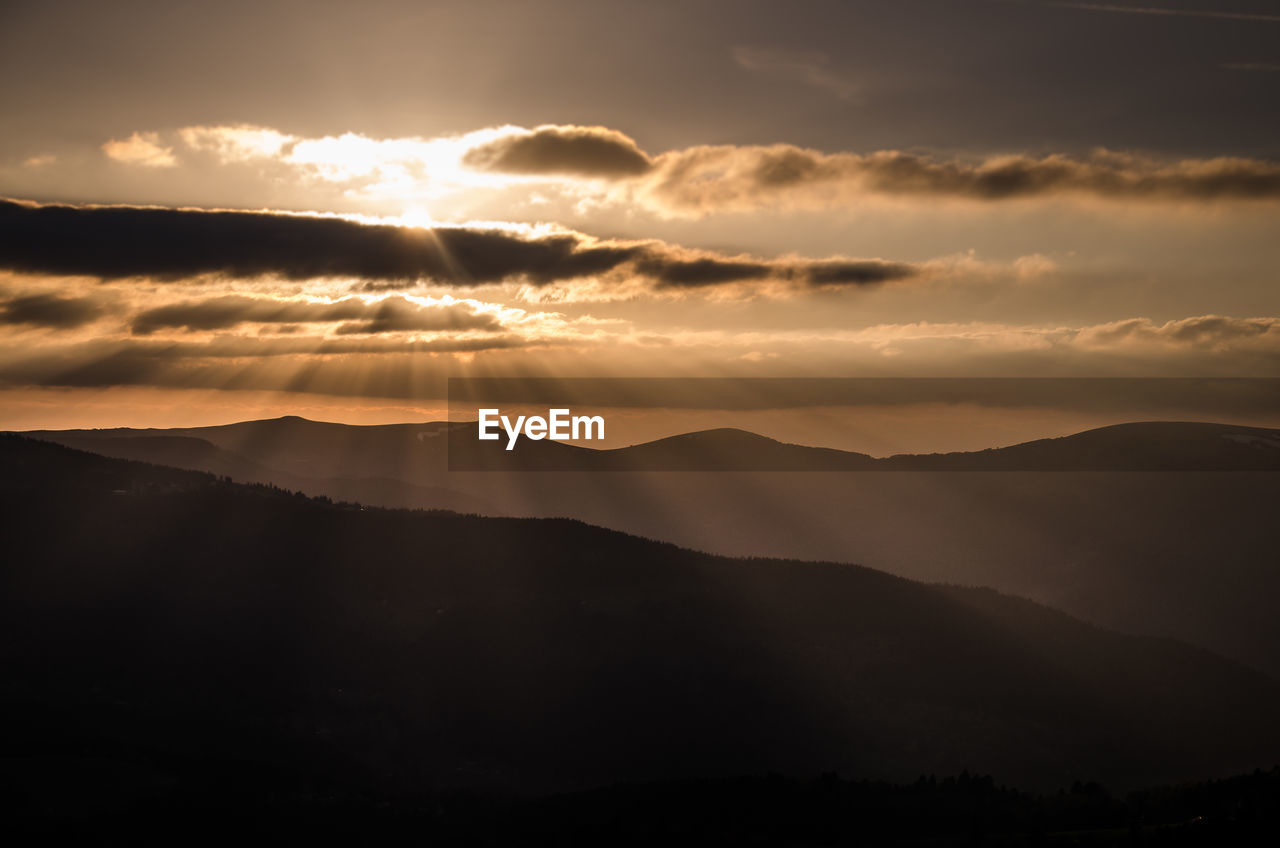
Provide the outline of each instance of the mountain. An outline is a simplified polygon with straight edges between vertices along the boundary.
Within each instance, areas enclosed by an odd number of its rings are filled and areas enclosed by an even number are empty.
[[[732,428],[695,432],[588,455],[580,452],[560,454],[561,470],[576,470],[574,463],[589,470],[690,471],[1185,471],[1280,471],[1280,430],[1194,422],[1141,422],[1109,426],[1072,435],[977,451],[934,454],[902,454],[880,458],[854,452],[789,444]]]
[[[164,437],[196,438],[250,462],[269,465],[273,470],[310,478],[398,478],[415,483],[445,469],[444,435],[450,425],[443,423],[361,426],[312,421],[294,416],[208,427],[163,429],[133,429],[125,428],[92,430],[32,431],[29,436],[63,442],[109,441]]]
[[[5,750],[31,764],[57,758],[111,777],[112,793],[164,793],[216,783],[224,791],[405,793],[446,786],[538,792],[637,780],[839,770],[844,775],[897,779],[969,769],[1035,788],[1097,778],[1115,786],[1234,773],[1273,763],[1280,754],[1280,683],[1186,644],[1100,630],[1051,609],[986,590],[929,586],[853,565],[711,556],[566,520],[490,518],[333,505],[270,487],[237,485],[213,476],[87,454],[47,443],[0,436],[0,582],[0,654],[5,666],[0,733]]]
[[[43,432],[39,436],[105,454],[163,462],[369,505],[451,509],[490,515],[566,517],[717,554],[861,562],[916,580],[984,585],[1035,600],[1110,629],[1182,639],[1280,675],[1280,622],[1270,602],[1280,591],[1274,552],[1280,545],[1280,486],[1274,472],[1262,470],[1084,470],[1108,468],[1270,468],[1280,431],[1231,425],[1157,422],[1123,425],[988,451],[881,459],[784,443],[732,429],[692,433],[609,452],[544,442],[518,442],[514,467],[500,443],[473,441],[474,424],[434,424],[358,427],[289,418],[196,429]],[[199,438],[246,463],[242,472],[197,453],[187,460],[145,439]],[[693,473],[670,469],[741,467],[745,459],[767,468],[893,467],[898,473],[772,471]],[[473,450],[467,467],[499,469],[474,472],[448,471],[451,434]]]
[[[295,446],[288,436],[289,419],[278,419],[278,430],[265,433],[234,426],[219,441],[243,449],[249,456],[189,433],[199,433],[211,427],[177,431],[159,430],[42,431],[38,436],[67,446],[122,459],[130,459],[226,476],[238,482],[270,484],[316,496],[396,508],[435,509],[491,514],[500,510],[482,498],[442,486],[414,484],[393,475],[407,469],[398,463],[404,455],[389,450],[382,432],[352,446],[349,440],[338,440],[338,447],[332,450],[320,439],[300,456],[281,455],[276,445]],[[324,433],[340,435],[346,431],[345,425],[321,425]],[[354,472],[355,476],[311,476],[308,471],[323,474],[330,470]],[[295,470],[273,467],[251,457],[255,454]],[[394,476],[375,476],[364,472],[379,470]]]
[[[785,443],[733,427],[693,432],[614,449],[595,449],[541,440],[520,439],[510,452],[504,440],[481,442],[474,422],[357,426],[318,422],[292,416],[220,426],[163,430],[98,430],[28,431],[26,435],[93,450],[94,443],[124,439],[189,437],[198,439],[279,471],[311,477],[393,477],[419,483],[445,470],[646,471],[1280,471],[1280,430],[1197,422],[1141,422],[1108,426],[1071,435],[979,451],[873,457],[860,453]]]
[[[973,452],[919,455],[898,455],[882,460],[883,467],[898,470],[1045,471],[1280,471],[1280,430],[1196,422],[1140,422],[1108,426],[1058,438],[1037,440],[1016,445]]]
[[[872,470],[876,465],[876,459],[860,453],[783,443],[767,437],[734,428],[723,428],[678,435],[618,449],[597,452],[603,454],[594,460],[596,470],[661,471],[720,471],[743,470],[768,471],[817,471]]]

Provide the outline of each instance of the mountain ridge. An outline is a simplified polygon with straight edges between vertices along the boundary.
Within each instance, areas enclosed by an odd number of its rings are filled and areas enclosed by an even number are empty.
[[[1024,786],[1053,787],[1084,777],[1122,786],[1244,772],[1280,757],[1280,682],[1177,641],[1123,636],[1017,600],[967,596],[863,567],[836,563],[716,557],[568,520],[491,518],[330,505],[268,487],[247,487],[204,474],[107,458],[11,435],[0,440],[0,537],[5,540],[0,650],[9,670],[4,707],[36,711],[51,703],[81,726],[105,698],[127,724],[83,725],[90,751],[115,738],[154,762],[201,755],[181,727],[201,727],[200,743],[252,761],[256,751],[300,750],[330,778],[404,790],[427,785],[546,791],[632,780],[780,771],[910,779],[921,773],[996,772]]]
[[[1190,433],[1193,455],[1197,444],[1227,444],[1247,469],[1264,465],[1278,431],[1238,426],[1171,422],[1107,427],[1028,446],[1072,455],[1072,464],[1013,454],[939,455],[910,468],[910,456],[893,473],[808,473],[822,455],[800,446],[805,462],[763,464],[767,471],[680,473],[700,466],[669,461],[700,450],[680,446],[665,461],[647,461],[642,468],[594,468],[595,473],[558,473],[559,461],[512,468],[499,445],[489,471],[448,471],[447,433],[466,433],[474,424],[383,425],[371,428],[288,419],[188,431],[247,461],[228,475],[244,482],[269,482],[317,496],[396,508],[447,509],[488,515],[570,518],[715,554],[861,562],[926,583],[957,581],[989,586],[1065,610],[1092,623],[1127,632],[1176,637],[1280,675],[1280,623],[1267,600],[1280,591],[1280,574],[1269,566],[1280,537],[1280,490],[1271,471],[1223,469],[1152,472],[1149,462],[1130,459],[1127,468],[1096,461],[1096,449],[1113,456],[1120,444],[1143,443],[1150,433]],[[109,455],[147,459],[147,438],[127,430],[46,435]],[[206,460],[175,463],[189,468],[229,474]],[[1179,437],[1158,439],[1158,455],[1185,444]],[[671,443],[643,449],[662,460]],[[545,442],[521,442],[518,447],[562,448]],[[788,451],[764,436],[743,436]],[[572,447],[574,457],[598,452]],[[1102,441],[1077,449],[1081,438]]]
[[[373,438],[396,436],[402,454],[415,443],[424,448],[428,438],[450,442],[446,463],[455,470],[822,470],[851,471],[855,470],[1188,471],[1219,470],[1227,471],[1280,470],[1280,430],[1209,422],[1164,421],[1124,422],[1066,435],[971,451],[901,454],[877,457],[857,452],[790,443],[731,426],[693,431],[620,447],[602,449],[556,442],[520,440],[511,452],[502,444],[455,438],[460,430],[475,431],[475,422],[428,422],[419,424],[350,425],[287,416],[206,427],[157,429],[45,430],[24,431],[26,435],[53,441],[194,436],[233,451],[305,437],[334,450],[370,445]],[[440,467],[442,458],[431,455],[430,461]]]

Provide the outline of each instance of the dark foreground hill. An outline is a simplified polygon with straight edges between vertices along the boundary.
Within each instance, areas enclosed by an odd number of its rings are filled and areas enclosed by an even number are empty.
[[[1280,687],[1267,677],[1176,642],[1124,636],[1090,627],[1052,610],[983,590],[932,587],[850,565],[709,556],[564,520],[493,519],[336,505],[193,473],[104,458],[14,436],[0,439],[0,654],[4,667],[0,732],[9,768],[67,771],[64,783],[107,805],[186,793],[323,799],[358,792],[398,796],[450,787],[537,792],[638,780],[835,771],[849,776],[906,780],[922,773],[991,772],[1016,785],[1050,788],[1093,779],[1118,787],[1247,771],[1280,759]]]

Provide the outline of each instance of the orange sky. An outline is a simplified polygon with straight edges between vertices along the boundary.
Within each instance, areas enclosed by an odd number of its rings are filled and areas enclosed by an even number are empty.
[[[97,4],[13,4],[0,13],[0,107],[8,117],[0,152],[0,259],[0,427],[192,425],[286,414],[353,422],[430,419],[440,407],[444,380],[459,376],[1280,376],[1280,241],[1273,237],[1280,193],[1270,44],[1280,20],[1202,14],[1136,15],[1058,4],[988,4],[980,26],[950,3],[734,4],[731,17],[708,5],[620,4],[608,13],[568,0],[541,5],[372,3],[358,19],[339,4],[257,8],[251,28],[231,5],[177,10],[143,3],[116,16]],[[839,415],[799,429],[813,442],[858,438]],[[1007,433],[1068,425],[1031,416]],[[856,33],[868,43],[852,51],[836,34]]]

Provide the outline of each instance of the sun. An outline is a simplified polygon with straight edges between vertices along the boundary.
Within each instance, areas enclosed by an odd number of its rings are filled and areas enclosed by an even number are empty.
[[[418,203],[406,207],[397,217],[397,221],[403,226],[426,229],[430,229],[438,225],[438,221],[434,218],[424,204]]]

